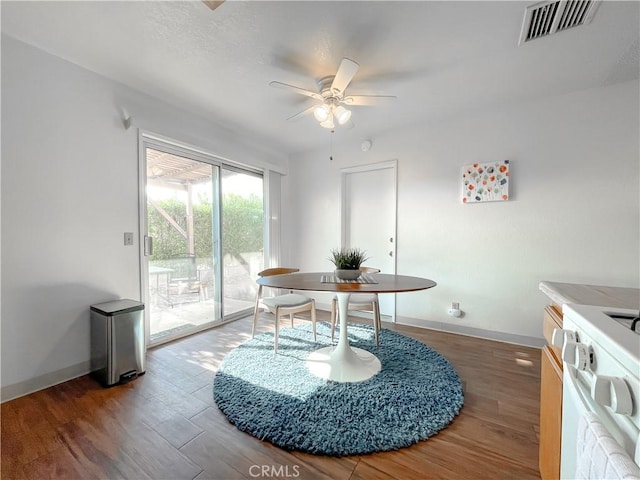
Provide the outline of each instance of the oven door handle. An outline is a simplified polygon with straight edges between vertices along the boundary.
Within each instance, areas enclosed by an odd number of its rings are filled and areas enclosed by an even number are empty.
[[[563,389],[567,389],[567,391],[573,400],[572,404],[580,407],[580,415],[583,415],[587,411],[594,413],[596,413],[592,407],[592,403],[590,397],[588,399],[584,388],[580,384],[578,377],[578,372],[576,368],[570,364],[564,363],[564,369],[565,369]],[[589,391],[591,387],[587,387],[587,391]]]

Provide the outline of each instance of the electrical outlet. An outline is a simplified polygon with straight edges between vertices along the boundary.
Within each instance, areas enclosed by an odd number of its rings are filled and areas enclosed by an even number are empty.
[[[133,232],[124,232],[124,244],[125,246],[129,246],[133,245],[134,241],[133,240]]]
[[[462,317],[464,313],[459,309],[459,302],[452,302],[451,307],[448,311],[449,315],[457,318]]]

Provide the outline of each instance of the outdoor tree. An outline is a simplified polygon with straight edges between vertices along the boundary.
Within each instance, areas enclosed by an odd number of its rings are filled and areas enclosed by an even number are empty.
[[[222,230],[223,255],[229,255],[244,264],[245,260],[241,254],[247,252],[254,252],[260,250],[263,244],[263,210],[262,199],[254,195],[246,197],[235,194],[226,194],[223,201]]]
[[[223,199],[223,206],[221,230],[223,256],[229,255],[241,263],[246,263],[241,254],[261,250],[263,242],[263,200],[255,194],[247,197],[235,194],[224,194]],[[154,249],[153,260],[166,260],[188,253],[188,246],[186,237],[155,208],[149,205],[148,224],[149,235],[154,238]],[[208,201],[193,205],[195,254],[199,258],[213,258],[213,217],[212,206]],[[186,204],[178,199],[166,199],[155,202],[183,231],[187,232]]]

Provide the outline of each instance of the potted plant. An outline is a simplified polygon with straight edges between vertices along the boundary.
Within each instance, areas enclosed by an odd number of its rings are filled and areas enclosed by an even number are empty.
[[[336,268],[334,273],[337,278],[344,280],[356,280],[360,275],[360,267],[368,258],[365,251],[355,248],[332,249],[329,259],[335,266]]]

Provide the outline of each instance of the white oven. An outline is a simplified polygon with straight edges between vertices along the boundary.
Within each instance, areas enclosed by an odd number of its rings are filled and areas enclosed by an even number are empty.
[[[563,329],[554,331],[553,344],[562,346],[563,366],[563,390],[561,468],[561,479],[575,479],[577,470],[583,475],[585,470],[592,472],[589,478],[603,478],[593,473],[601,470],[602,464],[615,457],[617,466],[621,458],[631,475],[625,478],[640,478],[640,470],[637,466],[640,462],[640,359],[640,324],[632,321],[638,316],[638,310],[631,310],[580,305],[564,305],[563,310]],[[604,457],[600,451],[591,455],[578,454],[578,447],[584,446],[585,420],[598,427],[597,431],[603,433],[593,445],[606,445]],[[610,455],[608,448],[614,445],[614,454]],[[638,329],[631,330],[631,324]]]

